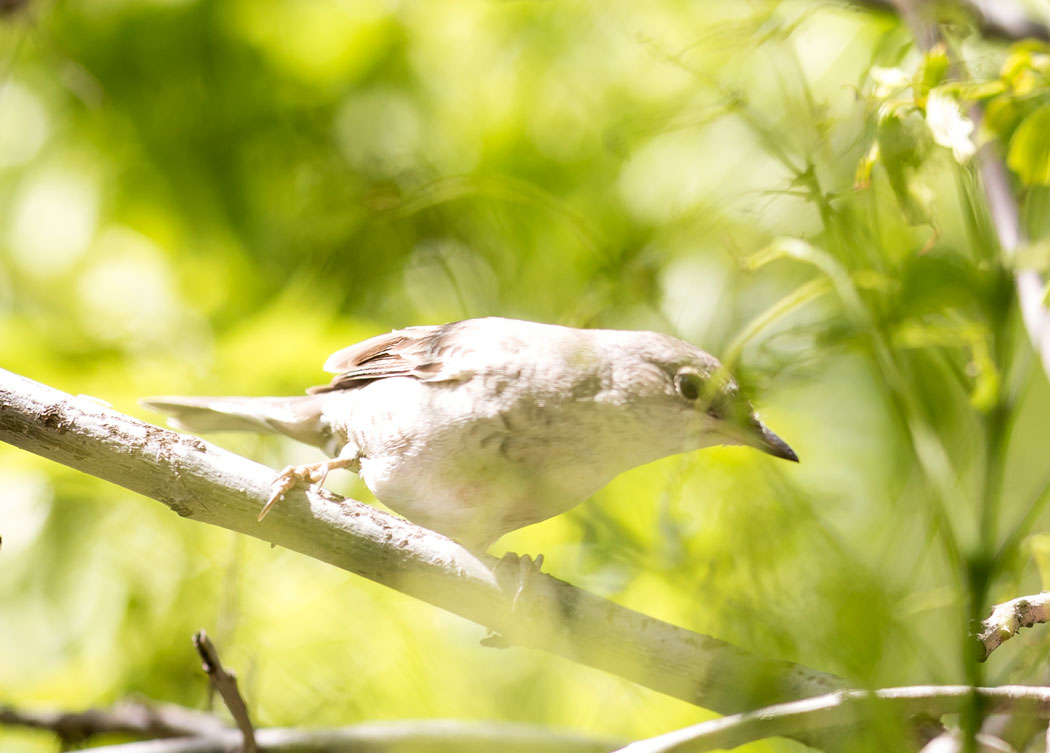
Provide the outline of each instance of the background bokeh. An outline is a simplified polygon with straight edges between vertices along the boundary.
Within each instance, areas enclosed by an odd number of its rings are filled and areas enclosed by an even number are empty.
[[[765,421],[799,452],[797,467],[740,448],[719,448],[665,460],[628,473],[571,513],[505,537],[495,549],[544,554],[546,571],[635,609],[770,655],[841,674],[858,687],[960,681],[978,676],[964,644],[966,621],[987,603],[1039,590],[1050,573],[1050,519],[1040,512],[1049,437],[1047,380],[1027,343],[970,166],[921,137],[893,141],[872,71],[919,66],[908,29],[893,18],[835,2],[634,0],[32,0],[0,18],[0,366],[72,393],[90,395],[154,423],[137,398],[157,394],[295,394],[328,378],[319,367],[332,350],[392,328],[494,314],[574,325],[662,330],[729,357]],[[234,668],[261,725],[314,725],[431,717],[525,721],[634,739],[706,719],[710,713],[550,655],[480,647],[482,628],[331,567],[245,537],[180,519],[159,504],[3,445],[0,449],[0,703],[80,709],[136,694],[200,707],[208,693],[189,636],[204,626]],[[981,676],[987,682],[1043,682],[1050,638],[1038,629],[1002,648]],[[225,435],[215,441],[277,467],[319,456],[280,438]],[[997,75],[1008,49],[979,40],[960,19],[954,33],[974,75]],[[0,729],[0,751],[53,751],[51,735]],[[1026,189],[1025,218],[1039,231],[1046,188]],[[328,486],[370,501],[357,478],[339,471]],[[872,144],[883,158],[863,177]],[[796,748],[780,740],[753,747]]]

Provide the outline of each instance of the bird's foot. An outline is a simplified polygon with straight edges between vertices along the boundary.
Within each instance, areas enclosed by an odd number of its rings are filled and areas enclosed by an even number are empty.
[[[309,482],[312,488],[317,488],[323,485],[331,468],[340,467],[331,460],[318,463],[288,466],[277,475],[271,485],[271,495],[257,517],[260,522],[275,504],[299,484]]]
[[[517,578],[511,603],[510,613],[512,617],[516,614],[520,600],[534,574],[540,574],[544,558],[542,554],[538,555],[534,558],[529,555],[519,555],[513,552],[507,552],[501,558],[494,569],[498,580],[500,572],[512,567],[516,572]],[[481,646],[495,648],[508,648],[512,645],[503,635],[494,632],[481,640]]]
[[[517,569],[517,581],[511,605],[512,614],[516,612],[520,600],[534,574],[540,574],[544,558],[542,554],[537,555],[535,559],[529,555],[521,555],[511,552],[506,552],[497,565],[497,570],[512,567]]]

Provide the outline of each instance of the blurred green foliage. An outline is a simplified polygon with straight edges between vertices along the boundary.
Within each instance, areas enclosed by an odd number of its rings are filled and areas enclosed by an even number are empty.
[[[981,669],[965,646],[966,623],[989,603],[1040,589],[1050,575],[1044,504],[1050,391],[1018,321],[1011,282],[984,209],[968,147],[997,139],[1016,175],[1033,238],[1047,232],[1049,53],[1043,45],[993,46],[957,25],[955,41],[974,73],[954,76],[943,51],[922,60],[899,22],[837,4],[808,2],[401,0],[35,0],[0,22],[0,365],[72,393],[90,394],[150,420],[135,402],[147,394],[293,394],[327,379],[319,367],[334,349],[394,327],[487,315],[672,332],[732,361],[767,422],[800,453],[798,468],[740,449],[715,449],[663,461],[626,474],[572,513],[505,537],[499,548],[545,554],[548,572],[634,608],[767,654],[841,674],[860,687],[963,680],[1042,682],[1050,638],[1038,629],[1006,645]],[[150,500],[0,446],[0,702],[77,709],[134,694],[199,706],[207,694],[189,636],[207,627],[262,724],[305,725],[420,717],[516,719],[633,739],[696,722],[707,712],[542,653],[480,648],[481,628],[315,561],[178,518]],[[220,443],[278,467],[314,453],[272,438],[223,436]],[[53,750],[50,736],[0,730],[0,750]],[[355,476],[332,474],[331,487],[370,500]],[[890,725],[871,730],[871,750],[899,743]],[[989,119],[972,133],[965,106],[985,102]]]

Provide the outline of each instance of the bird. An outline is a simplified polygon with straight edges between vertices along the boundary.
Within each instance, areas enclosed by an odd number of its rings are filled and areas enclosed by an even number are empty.
[[[168,415],[171,426],[191,432],[246,431],[281,434],[323,450],[325,461],[288,467],[278,474],[259,519],[297,483],[323,484],[330,470],[342,468],[356,472],[379,501],[408,520],[454,539],[470,549],[485,551],[504,534],[568,511],[627,470],[661,458],[714,445],[745,445],[781,459],[798,462],[797,454],[761,421],[747,398],[715,357],[682,339],[652,331],[586,329],[496,317],[400,328],[339,350],[328,358],[323,370],[335,375],[329,384],[310,388],[303,395],[279,397],[155,397],[142,399],[142,405]]]

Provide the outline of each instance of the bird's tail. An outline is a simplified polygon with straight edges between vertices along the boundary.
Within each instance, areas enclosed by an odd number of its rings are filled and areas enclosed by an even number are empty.
[[[245,431],[282,434],[311,445],[323,447],[331,436],[331,431],[322,416],[323,394],[282,397],[197,397],[165,396],[140,399],[140,405],[169,415],[168,423],[176,428],[196,433],[219,431]]]

